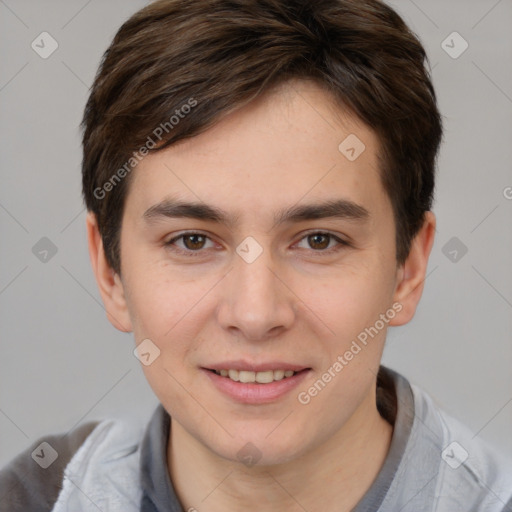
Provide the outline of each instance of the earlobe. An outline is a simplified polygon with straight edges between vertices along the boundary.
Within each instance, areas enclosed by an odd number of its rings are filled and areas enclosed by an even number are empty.
[[[401,304],[402,309],[389,324],[395,326],[407,324],[413,317],[422,294],[424,285],[429,258],[433,244],[435,235],[436,219],[433,212],[429,211],[425,213],[424,224],[412,242],[409,254],[405,262],[399,269],[397,273],[397,282],[394,297],[394,302]]]
[[[124,287],[119,275],[109,266],[106,258],[102,239],[94,213],[88,212],[86,219],[86,223],[89,252],[92,267],[101,296],[104,304],[108,319],[114,327],[123,332],[130,332],[133,330],[126,302]]]

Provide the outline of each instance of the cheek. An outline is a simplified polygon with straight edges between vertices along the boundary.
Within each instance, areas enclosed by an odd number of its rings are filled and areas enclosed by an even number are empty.
[[[192,358],[189,354],[205,341],[197,335],[200,328],[199,315],[204,315],[204,304],[199,300],[206,292],[200,284],[184,284],[178,279],[165,278],[162,274],[154,275],[141,273],[145,279],[137,279],[132,289],[130,304],[135,312],[134,333],[137,344],[146,339],[150,339],[159,350],[159,356],[149,365],[141,365],[146,379],[156,395],[168,410],[173,411],[175,416],[186,415],[191,407],[190,397],[185,390],[193,388]]]
[[[212,300],[212,290],[219,279],[215,274],[191,280],[168,269],[160,269],[157,265],[132,275],[129,298],[130,310],[136,343],[148,338],[153,341],[161,352],[160,363],[174,372],[185,373],[184,365],[195,360],[192,355],[204,342],[201,331],[214,314],[215,304]]]
[[[387,324],[380,317],[391,309],[392,291],[391,281],[385,267],[375,262],[364,267],[360,266],[357,271],[343,273],[343,277],[317,288],[308,295],[308,304],[314,305],[313,309],[317,317],[331,329],[331,335],[318,338],[316,342],[322,347],[319,351],[323,356],[314,382],[310,383],[310,387],[302,389],[302,398],[308,401],[306,406],[310,416],[324,416],[327,424],[334,424],[339,421],[340,410],[331,404],[343,404],[347,417],[342,420],[348,419],[349,411],[354,411],[369,394],[375,376],[378,371],[386,334]]]
[[[364,265],[361,260],[357,266],[345,267],[339,271],[333,272],[324,282],[313,287],[304,283],[304,289],[308,289],[306,302],[322,321],[334,331],[333,335],[338,339],[345,340],[358,334],[360,330],[376,321],[389,307],[393,292],[393,281],[390,277],[388,266],[378,261],[369,262]]]
[[[172,280],[162,272],[155,269],[139,269],[131,274],[126,298],[134,330],[136,341],[146,338],[154,340],[158,345],[162,344],[180,324],[182,319],[197,300],[190,287],[184,287],[176,280]]]

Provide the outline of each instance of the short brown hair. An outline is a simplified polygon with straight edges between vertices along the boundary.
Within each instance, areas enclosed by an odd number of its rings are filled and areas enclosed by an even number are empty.
[[[108,262],[115,272],[120,272],[120,231],[124,205],[132,169],[144,154],[162,149],[182,139],[194,136],[210,127],[229,112],[246,104],[272,86],[291,78],[314,80],[335,98],[341,108],[354,113],[376,133],[380,142],[381,180],[392,204],[396,228],[396,257],[399,265],[405,261],[412,241],[432,204],[437,153],[442,135],[442,124],[423,46],[394,10],[377,0],[159,0],[138,11],[122,25],[104,55],[89,96],[83,118],[83,193],[87,209],[96,215]]]

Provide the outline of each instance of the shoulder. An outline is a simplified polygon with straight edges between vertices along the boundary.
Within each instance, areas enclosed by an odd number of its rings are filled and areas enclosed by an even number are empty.
[[[141,496],[140,475],[140,464],[141,448],[145,426],[138,418],[120,418],[105,420],[98,424],[83,443],[65,469],[62,489],[51,512],[66,512],[70,510],[120,510],[124,512],[137,511]]]
[[[429,395],[415,385],[411,385],[414,394],[415,422],[418,422],[416,441],[423,445],[425,449],[432,450],[438,454],[437,463],[438,475],[436,485],[437,510],[459,510],[462,504],[491,512],[512,512],[512,479],[512,461],[497,451],[495,447],[481,439],[466,426],[437,405]]]
[[[100,422],[92,421],[80,425],[69,432],[49,435],[39,438],[0,470],[0,499],[3,509],[11,512],[24,511],[47,511],[51,510],[62,488],[62,482],[65,468],[69,462],[91,433]]]

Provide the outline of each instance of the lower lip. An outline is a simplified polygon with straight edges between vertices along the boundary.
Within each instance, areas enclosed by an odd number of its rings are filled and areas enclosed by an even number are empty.
[[[306,377],[311,370],[303,370],[290,377],[284,378],[280,380],[265,384],[253,383],[243,383],[234,381],[227,377],[223,377],[208,369],[200,368],[219,390],[233,399],[241,403],[248,404],[260,404],[269,403],[277,400],[298,386]]]

